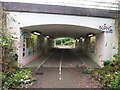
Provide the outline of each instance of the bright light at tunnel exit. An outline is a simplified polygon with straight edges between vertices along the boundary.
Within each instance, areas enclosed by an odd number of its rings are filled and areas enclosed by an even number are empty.
[[[64,49],[62,48],[67,49],[72,49],[76,47],[76,44],[77,40],[72,38],[70,38],[64,37],[66,38],[58,38],[54,39],[54,48],[61,48]]]

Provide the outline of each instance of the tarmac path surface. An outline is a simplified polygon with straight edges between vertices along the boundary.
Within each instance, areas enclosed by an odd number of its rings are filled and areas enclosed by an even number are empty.
[[[83,55],[82,54],[84,53],[79,53],[74,50],[68,49],[57,49],[56,51],[55,49],[51,56],[48,56],[50,57],[44,60],[46,60],[44,64],[41,65],[43,66],[38,69],[36,74],[34,75],[37,80],[33,85],[31,88],[100,88],[100,86],[97,81],[94,80],[91,75],[87,73],[83,73],[86,68],[87,67],[91,66],[86,63],[87,57]],[[90,61],[93,63],[89,63],[95,66],[97,66],[94,62]],[[79,55],[80,57],[76,56]],[[38,61],[39,60],[35,61],[38,62]],[[86,66],[87,65],[89,66]]]

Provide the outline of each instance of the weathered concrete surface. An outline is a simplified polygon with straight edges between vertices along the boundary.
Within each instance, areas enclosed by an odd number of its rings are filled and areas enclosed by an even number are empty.
[[[83,69],[81,68],[63,68],[62,70],[62,74],[61,78],[63,79],[59,80],[58,68],[41,68],[39,72],[41,72],[44,74],[39,74],[35,75],[35,76],[37,80],[31,88],[100,88],[100,85],[93,79],[91,75],[87,74],[84,74],[82,73]]]
[[[40,13],[49,13],[47,14],[51,13],[55,14],[70,15],[85,16],[101,17],[113,18],[115,17],[115,13],[109,13],[113,10],[109,11],[111,10],[98,9],[92,8],[91,9],[87,8],[76,7],[66,6],[54,5],[36,4],[26,3],[10,2],[3,2],[3,7],[6,8],[7,11],[24,12]]]

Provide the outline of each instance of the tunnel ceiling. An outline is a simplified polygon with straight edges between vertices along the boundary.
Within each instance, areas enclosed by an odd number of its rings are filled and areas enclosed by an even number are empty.
[[[50,35],[48,36],[56,38],[59,37],[66,37],[79,38],[81,36],[85,36],[89,33],[93,33],[96,34],[101,32],[101,30],[99,30],[91,28],[79,26],[71,25],[64,25],[58,24],[60,25],[56,24],[51,24],[53,25],[41,25],[31,26],[20,28],[22,29],[26,32],[37,31],[41,32],[43,35]]]

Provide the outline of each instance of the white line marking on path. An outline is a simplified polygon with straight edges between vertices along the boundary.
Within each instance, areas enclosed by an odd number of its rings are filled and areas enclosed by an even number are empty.
[[[36,71],[47,61],[49,57],[53,55],[53,53],[51,54],[43,61],[42,61],[36,69],[35,71]]]
[[[63,52],[62,50],[61,60],[60,61],[59,72],[59,79],[61,80],[62,68],[62,60],[63,56]]]

